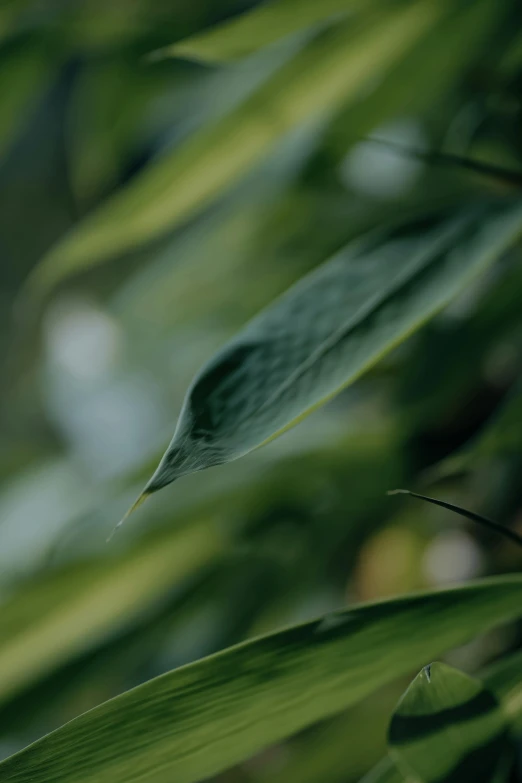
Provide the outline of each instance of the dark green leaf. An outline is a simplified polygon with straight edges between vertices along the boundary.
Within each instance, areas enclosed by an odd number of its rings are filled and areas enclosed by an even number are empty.
[[[442,308],[522,234],[522,202],[465,209],[459,217],[439,219],[403,227],[387,235],[380,234],[355,242],[298,284],[258,316],[207,365],[193,381],[185,400],[175,434],[160,464],[137,502],[183,475],[235,459],[279,435],[354,380]]]

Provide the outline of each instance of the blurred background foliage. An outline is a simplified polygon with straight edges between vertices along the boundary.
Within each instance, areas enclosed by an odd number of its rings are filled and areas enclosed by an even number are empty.
[[[229,0],[112,0],[4,0],[0,9],[0,538],[0,752],[3,757],[87,709],[155,675],[253,635],[359,601],[521,568],[521,556],[512,545],[441,510],[384,494],[401,484],[444,497],[522,531],[522,258],[516,248],[453,304],[349,389],[282,438],[237,462],[181,481],[152,500],[107,546],[106,535],[142,485],[168,442],[187,384],[200,365],[258,310],[353,237],[376,225],[427,213],[430,209],[513,191],[503,180],[419,159],[370,139],[386,139],[406,148],[442,150],[522,172],[522,9],[517,0],[325,2],[278,1],[287,11],[271,18],[272,4]],[[382,756],[390,713],[409,678],[220,777],[236,781],[356,781]],[[520,634],[498,631],[447,657],[468,672],[520,644]],[[248,11],[262,21],[248,27]]]

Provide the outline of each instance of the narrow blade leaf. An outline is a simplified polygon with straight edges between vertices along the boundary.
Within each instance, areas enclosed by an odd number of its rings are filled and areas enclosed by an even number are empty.
[[[522,604],[522,576],[493,578],[459,588],[403,597],[335,613],[318,620],[244,643],[153,680],[90,711],[0,764],[0,779],[5,783],[126,783],[165,780],[187,783],[209,777],[291,734],[362,699],[377,688],[493,626],[520,616]]]
[[[371,236],[348,246],[339,255],[299,282],[271,307],[263,311],[198,374],[188,391],[174,437],[159,466],[143,492],[150,495],[181,476],[237,458],[279,435],[349,384],[447,304],[522,234],[522,201],[506,204],[467,209],[459,216],[402,227],[386,235]]]

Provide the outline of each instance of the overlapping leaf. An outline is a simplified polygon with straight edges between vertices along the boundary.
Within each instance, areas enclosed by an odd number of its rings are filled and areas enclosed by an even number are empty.
[[[155,679],[94,709],[0,764],[0,777],[4,783],[124,783],[177,779],[178,783],[189,783],[216,773],[313,722],[353,704],[387,682],[494,625],[518,617],[522,603],[522,576],[511,576],[492,579],[454,589],[416,595],[347,610],[237,646]]]

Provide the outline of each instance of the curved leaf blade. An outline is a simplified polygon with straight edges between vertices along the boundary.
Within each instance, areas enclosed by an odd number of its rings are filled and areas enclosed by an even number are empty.
[[[382,685],[485,630],[520,615],[522,603],[522,576],[490,578],[458,588],[403,597],[335,613],[318,620],[244,643],[153,680],[94,709],[0,764],[0,777],[4,783],[116,783],[164,779],[187,783],[208,777],[244,759],[264,747],[354,703]]]
[[[424,668],[405,692],[392,718],[389,733],[390,752],[400,767],[423,783],[450,783],[463,780],[472,780],[478,783],[490,783],[504,762],[509,747],[507,729],[503,713],[496,698],[481,682],[443,663],[435,663]]]
[[[465,209],[460,216],[399,228],[387,235],[371,236],[352,244],[327,263],[306,277],[257,317],[200,372],[189,388],[173,439],[142,495],[148,496],[183,475],[236,459],[280,434],[353,381],[441,309],[522,234],[522,201]]]

